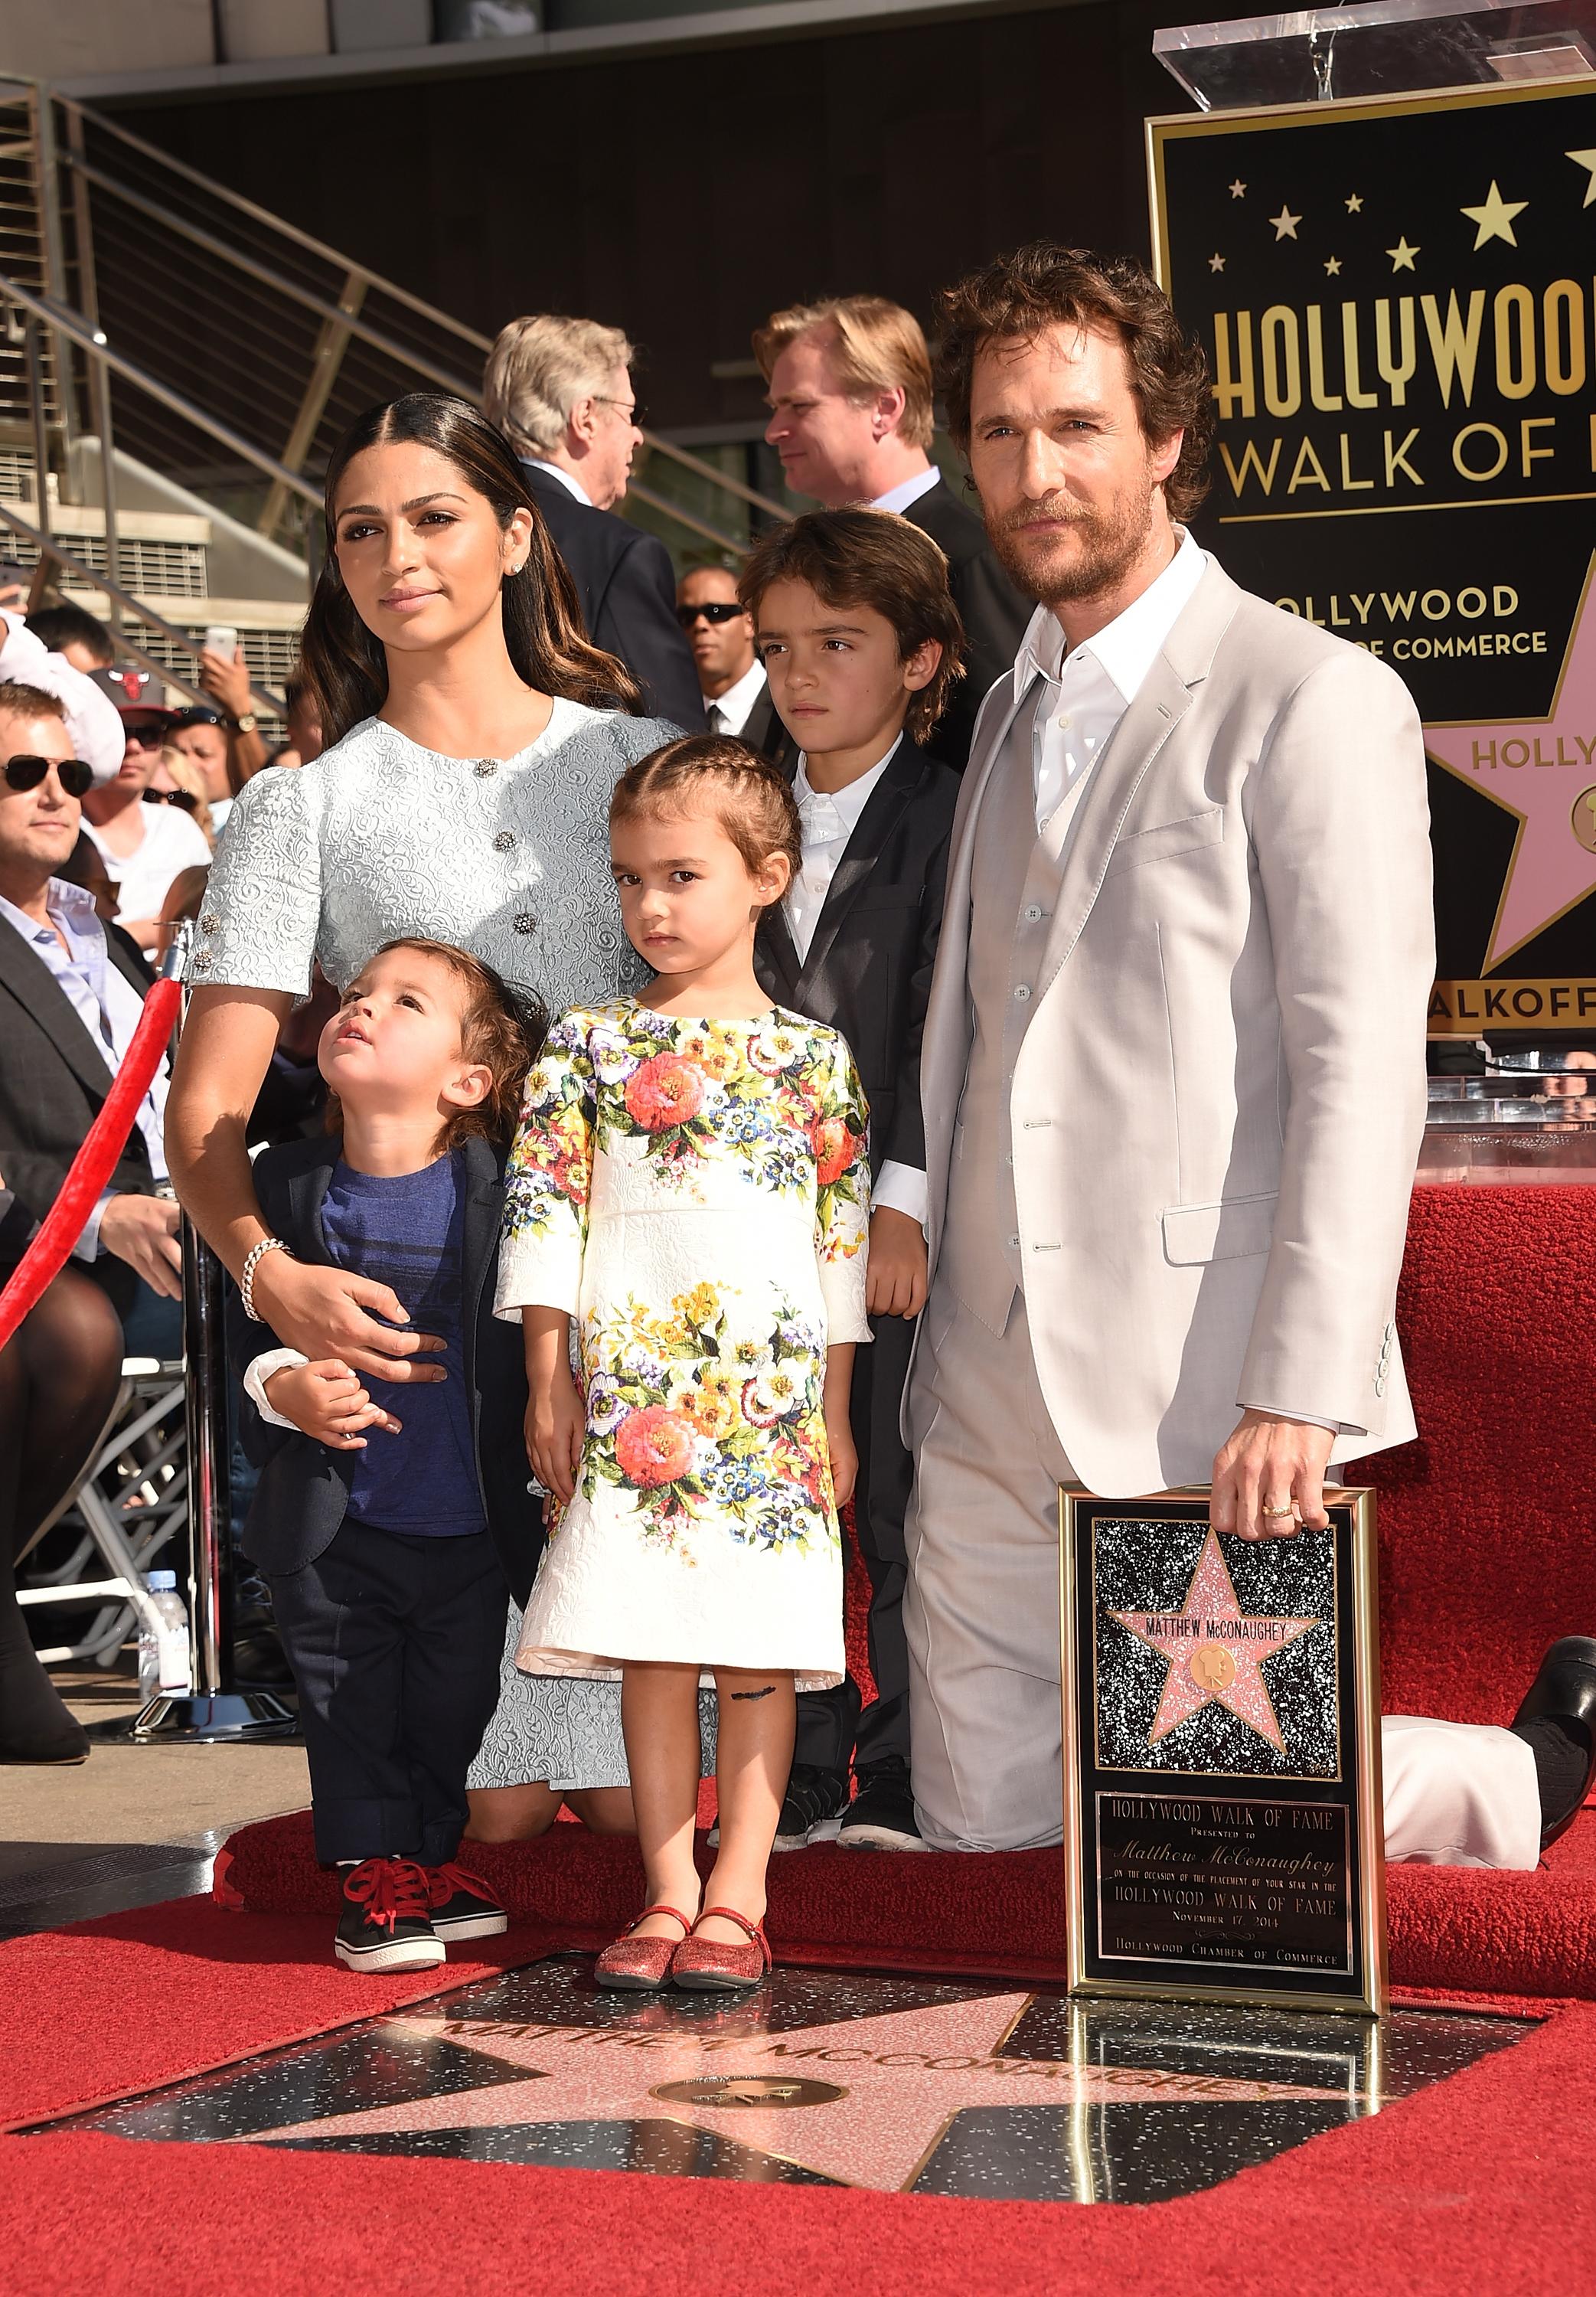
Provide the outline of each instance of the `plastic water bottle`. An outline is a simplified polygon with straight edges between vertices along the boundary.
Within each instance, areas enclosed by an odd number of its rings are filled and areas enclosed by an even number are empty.
[[[142,1618],[138,1645],[140,1696],[145,1703],[161,1692],[184,1692],[191,1688],[188,1624],[185,1608],[177,1591],[177,1574],[171,1570],[154,1570],[148,1575],[147,1585],[154,1610],[159,1616],[159,1628]]]

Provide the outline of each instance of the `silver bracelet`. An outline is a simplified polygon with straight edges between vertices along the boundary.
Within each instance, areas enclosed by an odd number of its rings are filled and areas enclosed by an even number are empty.
[[[287,1251],[292,1258],[294,1255],[284,1240],[275,1236],[267,1236],[252,1247],[246,1257],[240,1279],[240,1289],[244,1313],[251,1321],[260,1323],[264,1321],[255,1307],[253,1300],[254,1278],[259,1263],[265,1255],[275,1249]]]

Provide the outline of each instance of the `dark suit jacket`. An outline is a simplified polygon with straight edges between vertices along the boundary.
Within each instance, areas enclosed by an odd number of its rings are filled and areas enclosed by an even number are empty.
[[[756,943],[754,968],[763,988],[787,1008],[838,1030],[851,1047],[870,1108],[872,1172],[889,1160],[924,1168],[925,1138],[919,1085],[920,1045],[941,926],[949,845],[958,787],[955,775],[906,739],[893,757],[862,811],[836,869],[805,960],[800,961],[781,908],[767,912]]]
[[[0,919],[0,1173],[14,1203],[0,1231],[0,1272],[14,1264],[36,1225],[46,1216],[112,1082],[112,1071],[54,976],[9,920]],[[113,1192],[152,1194],[155,1184],[144,1134],[135,1124],[107,1186]],[[106,936],[108,957],[142,998],[154,977],[129,938],[112,927]],[[120,1310],[130,1305],[137,1281],[131,1267],[103,1254],[88,1268]]]
[[[521,465],[551,536],[578,589],[588,634],[595,644],[620,658],[643,687],[646,714],[665,720],[692,734],[704,731],[702,700],[694,658],[675,616],[675,581],[669,554],[660,539],[613,514],[579,502],[547,467],[532,458]]]
[[[967,762],[980,704],[995,679],[1011,671],[1033,608],[1013,586],[992,553],[982,519],[954,494],[944,479],[901,514],[937,542],[949,560],[950,589],[964,623],[967,638],[966,671],[927,745],[930,753],[961,773]]]
[[[768,683],[761,693],[737,738],[769,760],[781,765],[790,780],[794,776],[799,749],[777,713]]]
[[[504,1194],[502,1164],[485,1141],[465,1143],[464,1366],[450,1367],[451,1377],[463,1378],[470,1402],[481,1496],[489,1531],[517,1604],[526,1603],[541,1543],[541,1510],[529,1493],[523,1426],[527,1394],[521,1328],[493,1315],[493,1302]],[[299,1432],[268,1426],[245,1397],[240,1408],[245,1448],[263,1467],[242,1539],[246,1552],[266,1573],[284,1575],[301,1569],[325,1550],[342,1521],[358,1454],[341,1454]],[[251,1167],[263,1219],[302,1261],[331,1265],[322,1219],[322,1206],[341,1151],[337,1138],[325,1134],[264,1150]],[[235,1293],[229,1297],[228,1346],[240,1379],[254,1357],[283,1345],[266,1325],[249,1321]]]

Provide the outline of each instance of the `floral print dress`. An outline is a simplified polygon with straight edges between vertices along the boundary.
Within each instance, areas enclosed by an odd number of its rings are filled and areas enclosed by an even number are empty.
[[[827,1346],[870,1339],[864,1295],[869,1183],[867,1108],[847,1047],[835,1032],[777,1009],[761,1020],[687,1021],[624,1001],[565,1015],[529,1078],[510,1165],[496,1308],[506,1318],[539,1305],[572,1314],[573,1365],[585,1404],[586,1437],[573,1500],[555,1521],[526,1612],[518,1663],[529,1674],[610,1676],[625,1659],[794,1671],[802,1690],[833,1686],[843,1677],[843,1560],[822,1412]]]

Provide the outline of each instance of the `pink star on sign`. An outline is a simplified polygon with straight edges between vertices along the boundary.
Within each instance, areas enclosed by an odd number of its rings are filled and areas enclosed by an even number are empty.
[[[1589,568],[1549,716],[1539,720],[1426,726],[1426,748],[1437,762],[1514,815],[1519,825],[1485,963],[1488,972],[1596,889],[1596,612]]]
[[[1159,1708],[1148,1737],[1151,1747],[1211,1702],[1222,1703],[1283,1755],[1286,1746],[1261,1669],[1265,1661],[1324,1622],[1315,1618],[1273,1618],[1243,1613],[1214,1532],[1209,1529],[1181,1612],[1112,1612],[1110,1616],[1169,1663]]]

